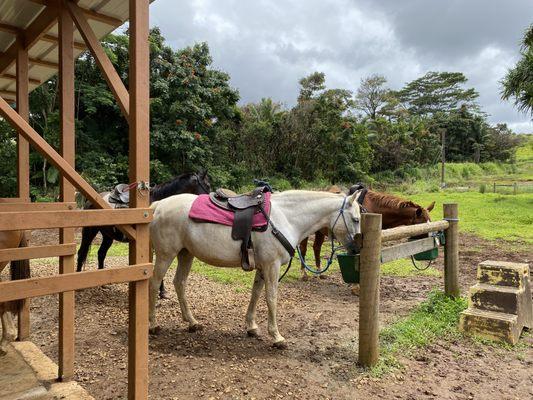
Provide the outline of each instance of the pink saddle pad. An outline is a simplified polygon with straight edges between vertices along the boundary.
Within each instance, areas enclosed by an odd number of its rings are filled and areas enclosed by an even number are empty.
[[[221,208],[212,203],[212,202],[207,194],[198,195],[197,199],[194,201],[189,212],[189,218],[199,221],[221,224],[231,226],[233,225],[234,217],[234,213],[230,211]],[[260,211],[253,216],[253,228],[264,228],[268,223],[264,215]],[[265,196],[264,210],[268,216],[270,213],[270,197],[271,193],[267,192]]]

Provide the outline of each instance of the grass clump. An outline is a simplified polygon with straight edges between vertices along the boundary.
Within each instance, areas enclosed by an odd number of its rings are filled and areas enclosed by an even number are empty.
[[[383,329],[380,334],[381,357],[377,365],[370,370],[372,376],[381,376],[402,366],[396,357],[400,355],[410,355],[414,350],[424,347],[441,338],[460,335],[457,327],[460,312],[467,308],[467,301],[464,297],[455,299],[445,296],[443,292],[433,290],[427,300],[422,303],[406,317]]]

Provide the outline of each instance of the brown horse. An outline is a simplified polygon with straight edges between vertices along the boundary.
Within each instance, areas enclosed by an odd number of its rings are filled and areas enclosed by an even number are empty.
[[[0,316],[2,327],[2,338],[0,342],[0,356],[6,355],[7,345],[12,341],[16,339],[17,332],[15,326],[12,313],[17,313],[22,302],[16,301],[14,302],[0,303]],[[0,231],[0,249],[23,247],[28,247],[28,241],[26,233],[22,231]],[[24,260],[20,261],[11,261],[11,279],[24,279],[30,277],[29,260]],[[0,274],[4,269],[9,262],[0,262]]]
[[[428,222],[430,221],[430,213],[434,206],[435,202],[432,203],[426,208],[412,202],[390,194],[364,189],[367,193],[361,192],[360,199],[363,195],[362,207],[369,213],[376,213],[382,215],[382,229],[387,229],[405,225],[411,225]],[[327,235],[327,231],[322,230],[315,233],[315,239],[313,247],[317,269],[320,270],[321,262],[321,248]],[[307,238],[300,244],[302,253],[305,258],[305,254],[307,247]],[[305,268],[301,267],[301,275],[303,280],[307,280],[307,274]],[[360,187],[356,185],[349,190],[352,195]],[[332,187],[327,191],[336,190],[338,187]]]

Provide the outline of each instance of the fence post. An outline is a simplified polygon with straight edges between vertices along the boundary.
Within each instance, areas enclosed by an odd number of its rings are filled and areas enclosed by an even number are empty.
[[[444,219],[448,220],[449,224],[449,228],[445,232],[444,261],[445,293],[447,296],[460,297],[460,292],[458,278],[458,268],[459,264],[458,249],[459,236],[458,233],[458,204],[455,203],[443,204]]]
[[[381,222],[382,218],[380,214],[372,214],[366,213],[361,215],[361,226],[363,239],[363,243],[360,254],[360,272],[359,325],[359,363],[366,367],[376,365],[379,355],[379,308],[381,253]]]
[[[516,195],[517,193],[518,187],[516,186],[518,186],[516,182],[514,182],[513,185],[513,194]]]

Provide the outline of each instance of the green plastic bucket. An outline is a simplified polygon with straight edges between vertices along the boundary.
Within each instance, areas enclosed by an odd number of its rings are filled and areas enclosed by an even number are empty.
[[[359,269],[359,255],[338,254],[337,258],[341,272],[342,277],[344,282],[349,283],[359,283],[360,278]]]

